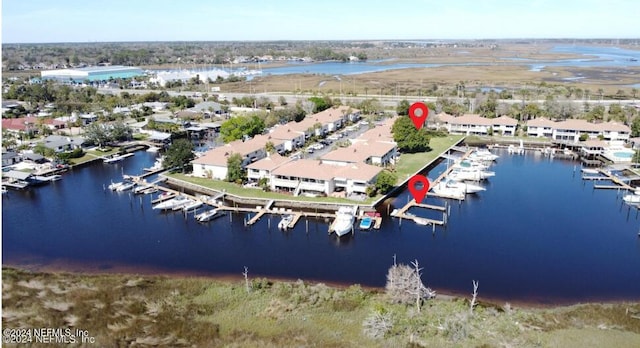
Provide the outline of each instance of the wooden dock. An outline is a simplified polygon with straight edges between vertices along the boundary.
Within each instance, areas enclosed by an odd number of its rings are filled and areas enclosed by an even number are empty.
[[[411,220],[418,224],[423,225],[438,225],[442,226],[446,224],[447,206],[439,206],[417,203],[416,204],[415,200],[410,200],[406,205],[393,213],[392,212],[392,216],[402,219]],[[426,209],[430,209],[442,212],[443,216],[443,220],[438,220],[420,217],[407,213],[408,210],[413,207],[423,208]]]
[[[609,180],[613,182],[613,183],[617,185],[617,187],[609,185],[594,185],[594,188],[603,189],[619,189],[630,190],[632,191],[636,189],[632,186],[624,182],[624,181],[602,169],[598,169],[599,172]]]
[[[582,176],[582,180],[592,180],[596,181],[601,180],[610,180],[610,178],[605,176]]]

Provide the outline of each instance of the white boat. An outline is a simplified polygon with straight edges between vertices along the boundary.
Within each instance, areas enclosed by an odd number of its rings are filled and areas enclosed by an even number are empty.
[[[469,158],[479,159],[485,161],[493,161],[498,160],[499,156],[492,153],[487,149],[477,149],[472,153],[470,154]]]
[[[182,210],[185,206],[190,204],[194,202],[193,200],[189,199],[185,199],[177,202],[175,204],[172,209],[172,210],[176,211],[178,210]]]
[[[288,229],[289,226],[292,221],[293,221],[294,215],[288,214],[289,215],[284,215],[278,224],[278,228],[281,230],[285,230]]]
[[[463,182],[450,179],[445,180],[445,184],[447,187],[460,190],[465,193],[469,194],[473,194],[482,191],[486,191],[486,190],[483,186],[467,182]]]
[[[437,194],[449,198],[464,199],[465,193],[464,188],[458,187],[453,187],[447,186],[446,182],[441,181],[437,184],[430,190]]]
[[[191,211],[196,209],[202,206],[203,204],[203,202],[199,201],[194,201],[191,203],[187,204],[182,207],[183,211]]]
[[[587,168],[581,168],[581,172],[584,174],[596,175],[600,173],[599,172],[597,169]]]
[[[6,187],[2,186],[1,189],[2,194],[4,194],[8,193],[8,191]]]
[[[186,197],[181,195],[174,198],[158,203],[152,207],[152,209],[157,210],[169,210],[173,209],[177,206],[181,206],[187,203],[190,200]]]
[[[113,182],[107,187],[111,190],[114,191],[118,189],[118,187],[124,184],[124,182]]]
[[[485,170],[489,168],[489,165],[482,163],[478,161],[464,160],[456,162],[452,166],[452,168],[471,169]]]
[[[154,187],[153,186],[149,184],[144,184],[140,185],[140,184],[133,189],[133,193],[136,194],[140,194],[149,189],[150,188]]]
[[[121,161],[125,158],[130,157],[135,155],[132,153],[125,153],[127,154],[119,155],[115,155],[117,154],[112,155],[109,157],[104,157],[103,159],[103,163],[115,163]]]
[[[632,205],[636,205],[640,204],[640,195],[636,194],[629,194],[624,196],[623,197],[623,201],[628,204]]]
[[[495,172],[476,169],[470,168],[455,168],[450,172],[449,177],[454,180],[459,181],[478,181],[486,179],[495,176]]]
[[[215,219],[224,215],[224,211],[219,210],[214,208],[206,211],[195,216],[195,219],[199,222],[206,222]]]
[[[126,191],[133,188],[135,185],[135,183],[131,182],[124,182],[116,188],[115,191],[120,192]]]
[[[159,190],[156,187],[152,186],[140,192],[142,194],[151,194],[156,192]]]
[[[162,169],[163,167],[164,156],[157,158],[153,166],[146,168],[144,168],[145,171],[150,172],[156,171]]]
[[[352,208],[348,207],[340,207],[336,214],[336,218],[333,225],[333,229],[338,236],[342,236],[348,233],[353,231],[353,225],[355,218],[355,216]]]

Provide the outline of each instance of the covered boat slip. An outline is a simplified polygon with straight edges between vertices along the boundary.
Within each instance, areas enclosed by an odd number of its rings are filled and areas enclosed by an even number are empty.
[[[16,189],[23,189],[29,186],[29,181],[32,177],[32,173],[20,171],[13,170],[2,173],[2,184],[4,187],[8,187]]]

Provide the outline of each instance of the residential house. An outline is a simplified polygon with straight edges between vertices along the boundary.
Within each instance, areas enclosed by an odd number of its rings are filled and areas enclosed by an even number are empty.
[[[515,136],[518,123],[516,119],[506,116],[502,116],[492,119],[490,119],[492,123],[492,129],[494,133],[498,133],[499,135],[508,136]]]
[[[630,136],[631,130],[628,126],[614,122],[593,123],[580,119],[569,119],[562,121],[556,122],[543,119],[535,119],[527,122],[527,133],[533,136],[540,136],[549,137],[554,140],[572,142],[578,142],[581,135],[586,134],[590,140],[600,138],[604,140],[620,140],[627,141]]]
[[[348,147],[340,148],[330,152],[321,157],[322,162],[328,164],[345,166],[349,164],[365,163],[374,165],[385,166],[393,162],[397,156],[397,144],[394,142],[380,141],[375,141],[371,142],[357,142]]]
[[[52,149],[57,153],[61,152],[72,151],[76,149],[81,148],[85,143],[85,138],[81,137],[71,137],[55,135],[50,135],[44,139],[43,143],[45,147]]]
[[[379,167],[368,165],[363,163],[344,166],[338,166],[327,164],[314,160],[304,159],[287,162],[272,171],[271,179],[269,183],[272,190],[279,191],[286,191],[297,195],[301,193],[321,193],[329,195],[336,191],[344,191],[348,194],[354,193],[365,194],[368,187],[374,184],[378,174],[383,170]]]
[[[536,137],[553,138],[553,132],[556,122],[555,122],[543,117],[538,118],[527,121],[526,126],[527,124],[527,135],[532,137]]]
[[[289,152],[304,145],[305,143],[305,132],[297,130],[291,126],[291,122],[284,125],[277,126],[272,129],[269,134],[272,138],[283,141],[284,150]]]
[[[267,155],[265,148],[267,141],[272,141],[277,152],[284,152],[284,147],[283,142],[273,139],[266,135],[259,135],[246,141],[238,140],[232,142],[208,151],[203,156],[192,161],[193,167],[193,176],[210,178],[222,180],[226,179],[228,169],[227,166],[227,160],[232,154],[237,153],[242,156],[242,168],[265,157]]]
[[[477,135],[488,135],[490,131],[496,132],[500,132],[500,134],[512,136],[514,135],[517,127],[517,120],[507,116],[502,116],[494,119],[482,117],[477,114],[467,114],[456,117],[443,113],[437,115],[436,125],[442,127],[446,128],[448,132],[454,134]]]
[[[263,178],[267,178],[270,179],[273,171],[277,168],[283,164],[293,160],[286,157],[284,157],[276,153],[273,154],[268,154],[266,157],[248,165],[247,168],[247,177],[249,181],[257,181]]]
[[[39,118],[31,116],[16,118],[2,119],[2,128],[11,131],[16,132],[37,133],[40,124],[44,125],[52,130],[60,129],[65,127],[65,122],[55,120],[47,118]]]
[[[21,155],[19,153],[11,151],[7,151],[9,152],[3,152],[2,155],[2,167],[9,166],[20,162],[22,159]]]

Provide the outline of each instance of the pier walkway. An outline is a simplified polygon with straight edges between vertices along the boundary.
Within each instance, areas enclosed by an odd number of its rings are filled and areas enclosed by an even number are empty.
[[[445,202],[445,206],[441,206],[417,203],[412,199],[407,202],[405,206],[392,212],[391,216],[402,219],[411,220],[420,225],[438,225],[442,226],[446,225],[448,214],[450,209],[448,203]],[[408,210],[413,207],[433,210],[442,212],[442,220],[430,219],[417,216],[408,213]],[[432,182],[430,182],[431,188],[435,186],[447,177],[453,169],[453,166],[448,166],[447,169]],[[437,194],[435,192],[429,191],[427,195],[441,198],[454,199],[461,201],[465,199],[465,195],[459,196],[452,196]],[[458,160],[464,160],[475,150],[456,146],[450,148],[457,151],[465,152],[462,156]],[[446,158],[450,158],[450,155],[442,155]]]

